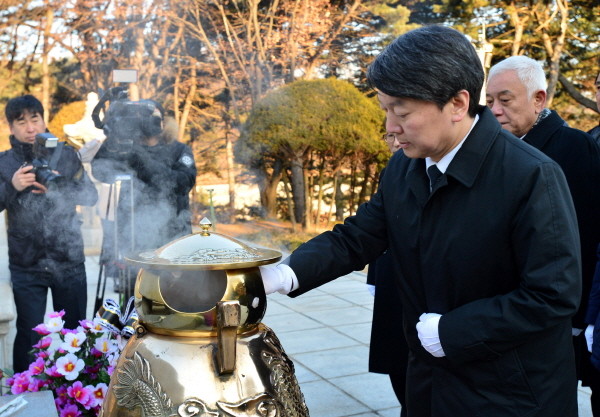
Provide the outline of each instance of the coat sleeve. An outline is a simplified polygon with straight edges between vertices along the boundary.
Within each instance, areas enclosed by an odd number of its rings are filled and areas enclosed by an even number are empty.
[[[585,323],[595,325],[600,311],[600,244],[597,250],[597,260],[595,272],[593,277],[592,288],[589,297],[588,306],[585,318]]]
[[[562,170],[554,162],[545,162],[540,165],[521,186],[520,192],[511,198],[519,198],[520,203],[512,224],[510,242],[521,281],[517,288],[507,293],[477,300],[461,306],[444,314],[439,323],[439,333],[442,346],[449,360],[457,362],[493,359],[535,337],[553,327],[568,322],[577,310],[581,296],[581,265],[579,237],[575,212],[569,190]]]
[[[356,270],[362,270],[366,264],[375,260],[388,246],[386,228],[381,196],[378,191],[370,201],[361,205],[358,210],[357,214],[346,219],[343,224],[336,225],[331,231],[325,232],[308,241],[293,252],[291,256],[284,261],[294,270],[299,282],[299,288],[288,295],[295,297],[332,280]]]
[[[92,206],[97,202],[98,196],[97,189],[87,174],[81,162],[77,153],[71,148],[65,148],[65,155],[61,160],[59,165],[60,173],[67,178],[59,188],[59,197],[76,205],[87,206]]]

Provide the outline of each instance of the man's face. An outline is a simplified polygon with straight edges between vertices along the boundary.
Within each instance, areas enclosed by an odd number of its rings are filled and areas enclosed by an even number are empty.
[[[598,110],[600,111],[600,74],[599,74],[596,80],[595,87],[596,85],[596,101]]]
[[[518,137],[522,137],[531,129],[535,122],[545,103],[545,92],[538,91],[531,96],[528,95],[526,87],[519,79],[515,70],[507,70],[495,75],[488,80],[486,95],[487,105],[505,130],[506,129]]]
[[[42,116],[38,113],[32,113],[28,111],[24,111],[22,117],[13,121],[10,126],[10,132],[19,142],[33,144],[35,140],[35,135],[46,132],[46,125]]]
[[[386,112],[386,132],[395,134],[397,139],[394,144],[395,150],[402,149],[406,156],[410,158],[420,158],[431,157],[434,161],[438,161],[456,145],[462,138],[455,138],[452,132],[453,128],[452,124],[451,103],[447,104],[442,110],[434,103],[408,98],[400,98],[391,96],[378,91],[378,96],[381,108]]]

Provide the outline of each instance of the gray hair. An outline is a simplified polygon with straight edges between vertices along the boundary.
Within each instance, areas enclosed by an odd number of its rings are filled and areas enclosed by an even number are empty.
[[[494,76],[502,73],[506,71],[514,70],[516,73],[519,79],[526,88],[529,97],[533,96],[534,92],[542,90],[546,92],[547,86],[546,76],[541,64],[537,61],[531,58],[522,55],[520,56],[512,56],[501,61],[492,67],[489,72],[488,79],[490,79]]]
[[[484,80],[484,74],[481,62],[474,48],[465,35],[451,28],[435,25],[431,25],[412,30],[398,37],[381,52],[368,68],[367,77],[369,85],[390,96],[411,98],[435,103],[441,110],[460,90],[466,90],[470,94],[469,115],[474,116],[477,112],[480,95]]]

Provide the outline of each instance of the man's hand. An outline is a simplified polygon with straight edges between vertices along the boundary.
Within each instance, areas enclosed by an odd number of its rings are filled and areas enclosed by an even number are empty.
[[[594,327],[596,326],[589,324],[585,330],[584,335],[586,340],[587,346],[587,348],[590,353],[592,352]]]
[[[24,190],[29,187],[33,186],[32,193],[41,194],[46,193],[47,189],[45,186],[37,182],[35,173],[31,172],[34,166],[30,165],[26,165],[19,168],[13,175],[12,180],[12,184],[15,189],[20,192]]]
[[[294,281],[295,275],[292,269],[287,264],[278,264],[277,266],[269,265],[259,266],[260,271],[266,295],[276,292],[286,295],[294,288],[295,283]]]
[[[419,318],[420,321],[415,325],[418,333],[418,337],[423,347],[434,357],[444,357],[445,355],[444,351],[443,351],[439,337],[439,332],[438,328],[441,315],[434,313],[424,313]]]

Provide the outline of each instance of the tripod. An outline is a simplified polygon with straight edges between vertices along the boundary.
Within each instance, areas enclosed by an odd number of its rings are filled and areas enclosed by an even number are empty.
[[[112,264],[117,273],[115,284],[119,293],[119,304],[124,305],[133,294],[133,271],[124,263],[119,244],[120,217],[117,210],[119,196],[124,183],[129,183],[130,199],[130,208],[129,212],[130,228],[130,241],[129,250],[131,254],[135,251],[134,202],[134,195],[132,175],[128,174],[116,176],[115,182],[109,185],[107,204],[104,219],[108,222],[110,218],[111,208],[113,212],[111,248],[108,248],[106,243],[107,237],[107,228],[103,226],[103,235],[101,248],[99,274],[94,307],[94,313],[102,306],[105,295],[106,287],[106,283],[108,279],[107,268],[107,264]],[[107,258],[106,250],[112,250],[112,256]]]

